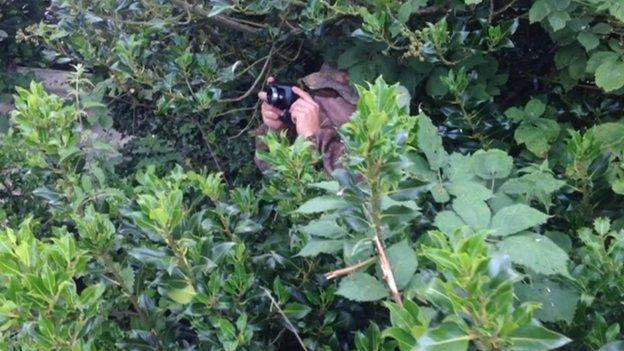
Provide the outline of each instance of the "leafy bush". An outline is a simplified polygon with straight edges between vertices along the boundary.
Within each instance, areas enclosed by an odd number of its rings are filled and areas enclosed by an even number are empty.
[[[39,83],[15,90],[15,108],[6,124],[0,119],[0,344],[3,349],[62,350],[87,349],[326,350],[621,350],[624,244],[622,226],[624,127],[621,122],[624,86],[621,35],[624,25],[624,9],[617,0],[523,0],[506,2],[474,0],[346,1],[92,1],[52,0],[48,23],[39,23],[20,33],[20,40],[39,43],[54,65],[75,64],[68,99],[47,94]],[[317,68],[323,59],[349,72],[360,97],[353,119],[339,130],[346,149],[342,169],[327,175],[315,166],[319,157],[304,138],[289,144],[285,135],[269,134],[263,138],[269,150],[256,156],[271,167],[261,180],[253,166],[252,130],[257,124],[255,93],[268,75],[292,79]],[[98,130],[113,127],[136,137],[124,149],[106,141]],[[29,54],[9,49],[9,60],[28,61]]]

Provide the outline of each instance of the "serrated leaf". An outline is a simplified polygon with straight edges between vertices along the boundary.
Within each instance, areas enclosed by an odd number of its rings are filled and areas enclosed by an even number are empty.
[[[301,231],[306,234],[311,236],[327,238],[328,239],[336,239],[344,237],[347,233],[346,230],[337,224],[335,219],[331,218],[322,218],[310,222],[306,225],[300,228]]]
[[[458,198],[453,201],[453,209],[466,224],[475,231],[479,231],[488,228],[490,222],[491,214],[490,209],[484,201],[477,201],[467,198]]]
[[[448,155],[444,149],[441,136],[438,134],[438,130],[432,123],[430,118],[421,114],[418,118],[417,145],[424,152],[430,167],[433,170],[437,170],[441,168],[446,164]]]
[[[447,188],[448,192],[458,198],[465,198],[470,200],[479,201],[484,201],[490,199],[493,195],[492,191],[481,184],[473,181],[463,181],[455,181],[448,185]]]
[[[492,235],[499,236],[505,236],[520,232],[535,226],[545,223],[549,217],[549,216],[533,208],[523,204],[517,204],[505,207],[500,210],[493,216],[490,228],[492,229]]]
[[[487,151],[479,150],[473,154],[473,166],[476,175],[487,180],[494,178],[505,178],[510,174],[513,163],[513,159],[504,151],[497,149],[491,149]]]
[[[534,315],[543,322],[551,322],[564,321],[568,324],[572,322],[580,296],[576,289],[568,285],[564,285],[560,283],[545,279],[543,279],[531,284],[519,284],[516,288],[515,292],[521,302],[539,302],[542,306]]]
[[[299,256],[306,257],[319,255],[321,253],[331,253],[339,251],[343,248],[343,240],[312,240],[307,243],[297,255]]]
[[[525,233],[527,234],[516,235],[508,237],[496,245],[499,251],[509,256],[513,263],[526,267],[537,273],[548,275],[559,274],[563,276],[569,277],[568,266],[569,258],[565,251],[559,247],[546,236],[533,233]]]
[[[320,196],[309,200],[302,204],[296,211],[296,212],[304,214],[310,214],[323,212],[327,211],[334,210],[346,207],[349,204],[344,200],[335,196]]]
[[[371,301],[376,301],[384,298],[388,296],[388,292],[385,286],[376,278],[366,273],[356,272],[341,280],[339,287],[336,293],[339,295],[351,300],[360,302]]]
[[[417,268],[417,257],[415,251],[411,246],[408,241],[404,240],[389,247],[386,252],[392,268],[397,286],[401,289],[408,285]]]

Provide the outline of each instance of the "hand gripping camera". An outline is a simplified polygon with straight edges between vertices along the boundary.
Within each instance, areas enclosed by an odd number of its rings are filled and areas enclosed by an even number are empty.
[[[279,109],[284,110],[284,113],[280,116],[280,120],[285,123],[292,123],[290,112],[288,110],[292,105],[299,97],[294,93],[292,89],[293,85],[273,83],[266,86],[265,90],[267,97],[267,102],[271,105]]]

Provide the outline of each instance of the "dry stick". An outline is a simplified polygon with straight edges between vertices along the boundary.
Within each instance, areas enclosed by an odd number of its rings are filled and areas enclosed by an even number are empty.
[[[390,291],[391,296],[395,302],[402,305],[402,301],[392,270],[391,265],[386,255],[385,249],[383,244],[380,238],[380,232],[376,231],[375,235],[373,238],[376,248],[378,255],[383,276],[383,278],[386,282]]]
[[[348,275],[353,272],[377,260],[377,255],[366,260],[360,262],[354,265],[340,269],[335,270],[325,273],[324,275],[327,280],[329,280],[337,278]]]
[[[290,321],[283,311],[280,307],[276,300],[272,297],[270,290],[264,287],[261,287],[264,291],[268,298],[270,299],[272,306],[274,306],[278,312],[284,319],[285,322],[291,330],[291,331],[295,336],[302,349],[302,350],[307,351],[307,349],[303,341],[299,335],[298,334],[295,327],[294,326]]]

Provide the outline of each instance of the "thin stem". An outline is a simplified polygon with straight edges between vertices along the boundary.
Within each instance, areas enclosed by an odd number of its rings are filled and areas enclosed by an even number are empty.
[[[354,265],[340,269],[335,270],[325,273],[324,275],[327,280],[329,280],[337,278],[348,275],[357,270],[377,260],[378,259],[377,255],[366,260],[360,262]]]

